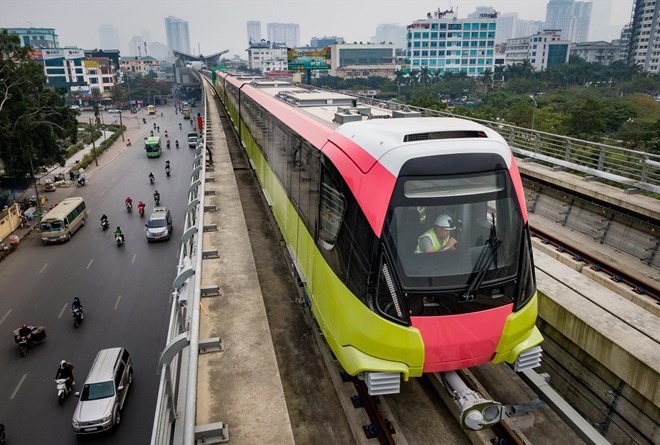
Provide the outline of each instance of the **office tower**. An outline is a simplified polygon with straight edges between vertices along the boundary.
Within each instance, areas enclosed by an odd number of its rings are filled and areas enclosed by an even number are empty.
[[[549,30],[560,30],[562,35],[562,39],[574,42],[580,42],[588,40],[588,36],[590,24],[591,8],[592,2],[577,2],[574,0],[549,0],[546,9],[546,15],[545,28]]]
[[[507,13],[505,14],[500,14],[497,19],[497,26],[496,43],[501,43],[505,42],[509,39],[515,37],[522,37],[514,34],[515,27],[518,19],[518,13]]]
[[[656,74],[660,73],[660,25],[660,1],[652,0],[634,0],[632,15],[632,26],[629,44],[628,63],[640,65],[645,72]]]
[[[98,29],[99,33],[100,47],[102,49],[120,49],[120,43],[119,34],[116,28],[109,24],[101,24]]]
[[[459,18],[452,10],[443,12],[439,10],[433,14],[429,13],[426,19],[418,20],[407,26],[408,34],[407,57],[411,70],[421,70],[425,68],[432,72],[447,73],[465,73],[469,76],[475,77],[487,70],[494,71],[495,41],[497,25],[497,14],[489,14],[475,19]]]
[[[268,41],[275,43],[285,43],[287,47],[291,48],[298,47],[300,39],[299,36],[300,32],[298,24],[288,23],[289,24],[279,23],[267,23],[267,31]]]
[[[407,42],[407,34],[405,26],[397,24],[379,24],[376,28],[376,35],[374,39],[374,43],[379,43],[383,42],[388,43],[394,43],[395,48],[402,49],[406,48]]]
[[[260,21],[247,21],[247,30],[248,44],[255,42],[260,42],[262,38],[261,35],[261,26]]]
[[[595,26],[590,26],[589,33],[589,41],[609,41],[618,36],[620,29],[618,26],[611,25],[612,4],[616,0],[592,0],[593,5],[591,15],[591,22]]]
[[[141,57],[146,56],[144,49],[143,40],[141,36],[134,36],[129,42],[129,48],[128,55],[137,57]]]
[[[178,51],[189,54],[191,53],[189,34],[188,22],[172,16],[165,17],[165,24],[167,40],[167,45],[172,56],[174,51]]]

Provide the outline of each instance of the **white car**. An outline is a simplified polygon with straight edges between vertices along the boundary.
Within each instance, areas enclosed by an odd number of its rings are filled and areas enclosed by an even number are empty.
[[[122,112],[118,109],[110,109],[109,108],[108,113],[114,114]]]

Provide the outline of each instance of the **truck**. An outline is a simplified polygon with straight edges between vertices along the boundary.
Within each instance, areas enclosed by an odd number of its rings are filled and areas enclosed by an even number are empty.
[[[190,119],[191,117],[191,111],[189,107],[188,106],[184,106],[182,109],[183,118],[186,119]]]

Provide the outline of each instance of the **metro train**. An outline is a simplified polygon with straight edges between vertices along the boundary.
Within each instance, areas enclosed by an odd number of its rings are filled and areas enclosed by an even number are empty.
[[[518,371],[540,365],[542,336],[535,324],[537,316],[537,295],[529,228],[520,175],[508,144],[497,132],[465,119],[441,117],[411,117],[415,112],[391,110],[364,105],[349,95],[224,72],[215,71],[211,81],[230,118],[259,181],[293,259],[294,266],[324,338],[346,373],[363,378],[373,395],[400,392],[400,382],[427,373],[458,370],[486,363],[508,362]]]

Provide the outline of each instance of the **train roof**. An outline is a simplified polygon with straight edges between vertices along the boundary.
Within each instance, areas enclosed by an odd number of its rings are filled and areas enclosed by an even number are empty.
[[[288,104],[304,114],[333,129],[335,133],[351,140],[360,147],[374,159],[379,161],[392,173],[397,176],[404,162],[410,158],[427,156],[436,154],[473,153],[497,153],[510,165],[512,154],[504,139],[497,132],[475,122],[461,118],[447,117],[405,117],[419,113],[404,111],[394,111],[361,103],[358,98],[338,92],[306,88],[288,83],[280,82],[276,85],[258,82],[252,84],[266,94]],[[363,171],[367,171],[372,163],[364,164],[354,152],[352,158],[360,166]],[[339,146],[344,145],[331,134],[328,138]],[[452,139],[452,144],[437,143]]]

